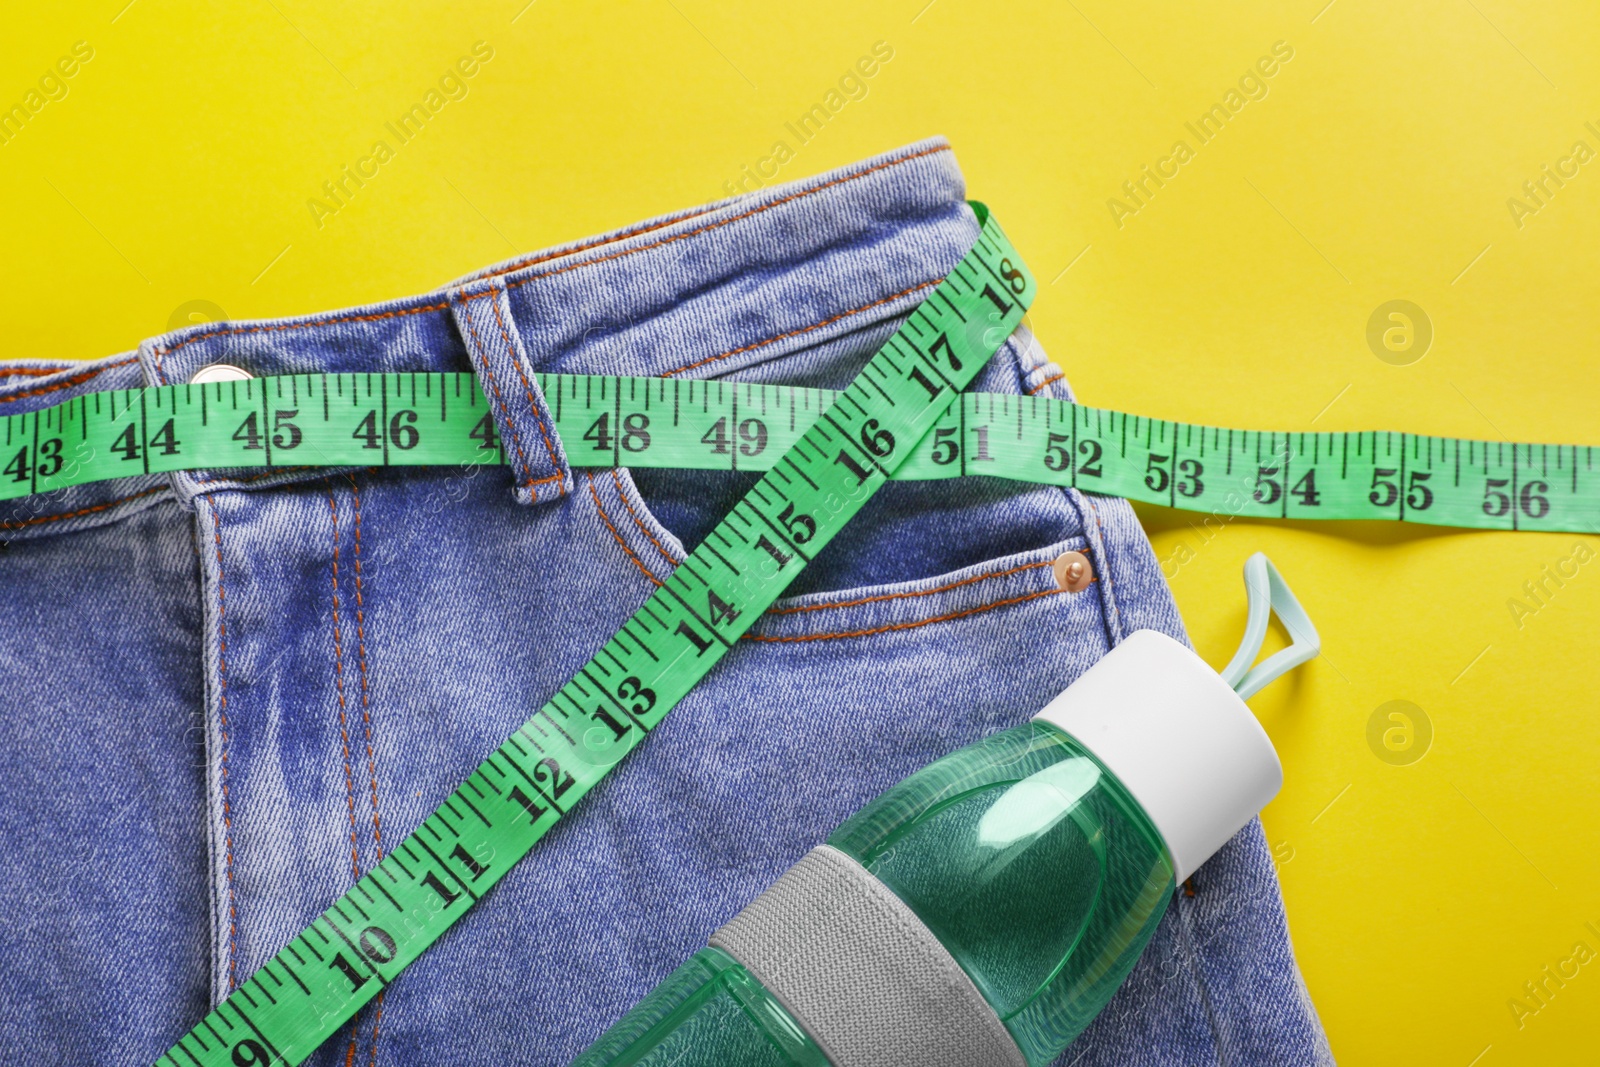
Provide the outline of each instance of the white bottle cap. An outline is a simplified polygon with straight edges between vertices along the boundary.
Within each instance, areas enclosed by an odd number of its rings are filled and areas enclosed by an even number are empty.
[[[1174,864],[1176,880],[1182,882],[1256,815],[1280,791],[1283,771],[1271,742],[1248,707],[1213,669],[1182,644],[1154,630],[1140,630],[1128,636],[1034,717],[1066,732],[1090,750],[1130,792],[1160,832]]]

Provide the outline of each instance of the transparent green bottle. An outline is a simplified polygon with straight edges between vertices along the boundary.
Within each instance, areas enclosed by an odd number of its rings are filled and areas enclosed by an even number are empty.
[[[1041,1067],[1056,1058],[1104,1007],[1133,967],[1167,908],[1175,885],[1231,837],[1278,791],[1282,772],[1269,740],[1231,685],[1184,646],[1153,631],[1139,631],[1120,644],[1028,723],[969,745],[903,780],[854,816],[725,927],[575,1062],[575,1067],[727,1067],[797,1065],[808,1067]]]

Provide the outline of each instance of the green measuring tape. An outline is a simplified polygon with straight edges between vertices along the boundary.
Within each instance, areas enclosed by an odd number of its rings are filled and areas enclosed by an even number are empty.
[[[158,1067],[234,1067],[301,1062],[459,918],[677,704],[884,482],[985,474],[1236,516],[1386,519],[1496,529],[1592,530],[1600,526],[1600,480],[1590,447],[1481,442],[1395,433],[1274,433],[1191,426],[1034,397],[960,393],[1014,330],[1035,292],[1035,282],[986,210],[974,204],[983,225],[978,243],[842,392],[756,384],[538,374],[571,465],[765,471],[753,489],[592,660],[404,841],[168,1052]],[[505,451],[473,374],[403,373],[288,376],[86,394],[59,406],[0,419],[0,500],[131,474],[205,468],[504,464]]]
[[[1577,531],[1600,530],[1600,467],[1594,446],[1511,444],[1378,431],[1304,433],[1233,430],[1152,419],[1045,398],[996,394],[963,394],[909,450],[900,442],[898,467],[880,463],[894,480],[929,480],[978,474],[1076,488],[1181,508],[1237,516],[1307,519],[1379,519],[1487,529]],[[505,454],[476,376],[467,372],[289,376],[93,393],[47,410],[0,419],[0,500],[118,476],[208,467],[504,464]],[[831,390],[694,380],[537,374],[572,466],[769,471],[779,464],[843,394]],[[924,371],[912,380],[929,392],[937,381]]]
[[[816,415],[739,504],[572,680],[485,761],[416,830],[158,1061],[159,1067],[248,1067],[280,1063],[298,1064],[455,922],[679,702],[889,476],[1012,332],[1035,293],[1035,283],[985,208],[974,204],[983,227],[977,244],[825,411]],[[359,430],[376,444],[359,463],[431,450],[419,394],[401,378],[396,381],[414,405],[395,409],[389,384],[371,383],[365,399],[379,402],[355,413],[354,431],[332,421],[338,395],[324,388],[303,408],[278,403],[283,394],[298,404],[298,379],[277,379],[255,390],[261,412],[202,404],[201,423],[193,422],[193,401],[177,402],[184,386],[163,395],[160,408],[152,392],[125,409],[125,423],[137,429],[138,461],[157,471],[164,441],[181,451],[186,433],[222,418],[223,438],[276,463],[288,453],[333,458],[333,438]],[[453,413],[444,404],[450,378],[418,376],[423,398],[434,385],[443,424],[459,424],[466,439],[499,462],[499,448],[481,396],[461,414],[469,389],[463,386]],[[36,418],[29,446],[32,479],[39,479],[38,458],[65,454],[65,444],[43,451]],[[326,418],[311,419],[320,403]]]

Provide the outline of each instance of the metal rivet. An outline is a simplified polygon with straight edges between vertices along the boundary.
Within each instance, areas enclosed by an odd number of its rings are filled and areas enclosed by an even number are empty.
[[[1061,554],[1052,564],[1053,573],[1059,587],[1064,591],[1074,593],[1084,591],[1095,579],[1093,568],[1087,556],[1079,551],[1068,551]]]
[[[216,363],[204,366],[197,370],[189,380],[189,384],[202,384],[220,382],[251,380],[254,376],[243,369],[233,365],[222,363]]]

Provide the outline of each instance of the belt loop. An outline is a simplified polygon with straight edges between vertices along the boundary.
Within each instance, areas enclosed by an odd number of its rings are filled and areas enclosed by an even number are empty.
[[[450,292],[450,307],[493,415],[515,476],[517,500],[523,504],[542,503],[563,497],[573,488],[572,475],[549,408],[536,380],[518,331],[513,328],[512,314],[504,286],[495,281],[486,288]]]

